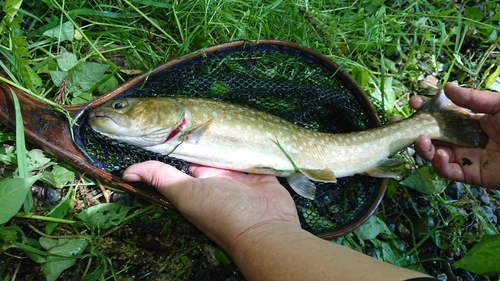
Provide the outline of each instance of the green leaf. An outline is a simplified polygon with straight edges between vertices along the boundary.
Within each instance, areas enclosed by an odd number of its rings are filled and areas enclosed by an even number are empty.
[[[81,62],[71,69],[70,74],[70,82],[68,92],[72,93],[74,97],[78,96],[82,93],[90,90],[98,84],[101,80],[105,72],[109,67],[109,65],[90,62]]]
[[[15,92],[11,90],[12,97],[14,102],[15,116],[16,125],[15,129],[16,137],[16,150],[18,169],[20,178],[26,179],[29,177],[26,153],[26,149],[24,132],[24,128],[21,109],[19,101]],[[26,191],[23,204],[25,212],[29,212],[33,206],[33,200],[32,195],[29,191],[31,186],[36,180],[26,187],[27,191],[23,189],[22,193]],[[15,208],[15,205],[12,206]]]
[[[70,52],[64,51],[56,60],[59,67],[61,71],[68,71],[74,67],[78,64],[78,60],[75,54],[74,54]]]
[[[47,216],[54,218],[62,218],[67,214],[69,210],[73,208],[74,204],[73,199],[73,188],[70,188],[70,189],[64,199],[57,205],[51,210]],[[46,234],[50,235],[57,226],[60,223],[56,222],[48,222],[46,225],[45,230]]]
[[[89,92],[75,92],[77,93],[73,93],[74,97],[71,101],[71,104],[79,104],[91,101],[93,98],[92,94]]]
[[[491,90],[495,91],[500,92],[500,79],[495,79],[497,80],[494,80],[492,84],[487,88],[490,90]]]
[[[33,171],[40,170],[44,169],[46,165],[50,163],[51,160],[47,157],[45,155],[42,149],[32,149],[31,151],[27,152],[28,159],[27,160],[28,167],[28,171]]]
[[[7,222],[19,211],[29,192],[31,187],[41,176],[41,174],[28,178],[15,178],[5,179],[0,181],[0,224],[3,224]]]
[[[385,57],[383,57],[384,64],[387,69],[392,73],[398,73],[397,67],[395,62]]]
[[[44,260],[43,256],[46,256],[47,253],[35,247],[21,243],[17,242],[12,242],[12,245],[21,250],[25,252],[30,258],[33,257],[35,262],[40,262],[40,263],[44,262],[45,258]]]
[[[133,207],[125,206],[120,204],[114,203],[107,203],[103,204],[99,204],[91,207],[75,215],[82,220],[92,229],[107,229],[113,226],[121,224],[124,220],[128,212]]]
[[[477,21],[481,21],[483,17],[483,13],[482,12],[478,7],[474,6],[469,6],[465,8],[465,17]]]
[[[427,167],[423,167],[418,169],[412,174],[408,177],[399,183],[416,190],[424,194],[437,194],[443,192],[449,183],[449,180],[440,177],[436,174],[431,166]]]
[[[88,241],[80,238],[74,239],[61,238],[57,240],[43,237],[40,237],[40,244],[49,251],[47,252],[53,255],[47,256],[47,261],[42,269],[47,280],[50,281],[56,280],[64,270],[74,265],[78,256],[86,249],[88,245]]]
[[[390,231],[385,223],[381,219],[376,216],[372,216],[369,220],[353,232],[358,236],[359,239],[365,240],[369,240],[373,239],[381,233],[390,234]]]
[[[9,21],[9,22],[13,20],[19,9],[23,1],[21,0],[6,0],[5,3],[5,5],[3,11],[6,12],[5,18]]]
[[[485,87],[489,89],[492,89],[490,88],[497,79],[499,77],[500,73],[500,66],[497,66],[496,70],[490,75],[489,74],[485,80]]]
[[[60,41],[65,41],[65,40],[69,41],[73,41],[74,37],[74,27],[71,23],[71,22],[68,21],[64,23],[46,31],[43,34],[44,36],[52,38],[56,38]]]
[[[64,80],[69,74],[69,72],[65,71],[49,71],[49,73],[54,84],[58,87],[62,84]]]
[[[500,234],[483,238],[483,239],[478,243],[460,260],[454,263],[453,265],[480,275],[491,275],[500,273]]]
[[[495,42],[495,41],[498,37],[498,33],[497,29],[492,29],[492,30],[488,37],[489,37],[489,41],[491,42]]]
[[[231,264],[232,260],[231,259],[224,250],[223,250],[219,247],[215,247],[214,253],[214,257],[219,261],[224,264],[227,265]]]
[[[113,76],[110,77],[110,78],[105,81],[105,82],[98,86],[98,89],[100,93],[105,93],[117,87],[118,85],[118,80]]]
[[[73,181],[75,177],[75,173],[61,166],[57,165],[52,168],[52,171],[49,172],[44,170],[42,178],[40,180],[53,186],[57,188],[61,188],[67,184],[68,182]]]
[[[29,87],[32,90],[38,87],[42,86],[42,80],[38,74],[33,70],[29,64],[29,61],[22,58],[18,59],[20,66],[19,70],[22,75],[23,75],[24,81]]]
[[[353,77],[358,83],[362,88],[366,88],[366,87],[368,84],[370,77],[369,78],[369,73],[366,69],[359,67],[353,67],[351,73]]]

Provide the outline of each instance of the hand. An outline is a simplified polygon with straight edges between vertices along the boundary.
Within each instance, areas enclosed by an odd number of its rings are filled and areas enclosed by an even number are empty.
[[[227,243],[237,243],[239,237],[248,230],[269,223],[283,223],[300,229],[300,224],[294,202],[287,190],[279,183],[276,177],[268,175],[247,174],[239,172],[201,166],[192,164],[189,169],[193,176],[187,175],[168,165],[153,160],[133,165],[125,170],[123,178],[128,181],[143,181],[157,188],[176,208],[185,217],[217,243],[226,249],[231,246]]]
[[[485,148],[469,148],[446,144],[439,143],[434,146],[428,136],[421,136],[415,143],[415,148],[418,154],[425,159],[431,162],[437,174],[443,177],[453,180],[484,187],[500,189],[500,93],[481,91],[468,88],[463,88],[447,82],[444,88],[446,94],[455,104],[472,110],[479,113],[474,116],[479,120],[482,129],[490,138]],[[418,109],[422,107],[424,103],[421,97],[415,96],[410,99],[410,104],[413,108]],[[473,164],[467,165],[467,162]]]
[[[288,192],[274,176],[249,174],[194,165],[190,167],[193,178],[168,165],[153,161],[148,161],[130,166],[125,170],[123,178],[128,181],[143,181],[155,187],[191,222],[226,250],[247,280],[401,280],[425,276],[424,274],[397,267],[372,258],[346,247],[319,238],[300,228],[300,224],[294,202]]]

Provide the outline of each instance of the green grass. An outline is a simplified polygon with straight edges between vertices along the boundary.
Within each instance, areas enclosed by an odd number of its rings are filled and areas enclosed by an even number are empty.
[[[467,1],[457,4],[452,1],[292,1],[192,0],[163,2],[151,0],[67,1],[10,0],[0,4],[4,12],[0,28],[0,70],[8,75],[8,82],[53,105],[55,100],[67,105],[88,101],[136,75],[147,71],[169,60],[211,45],[235,40],[276,39],[294,42],[316,50],[332,59],[349,72],[369,95],[380,102],[388,115],[408,116],[413,112],[406,103],[411,95],[434,92],[420,85],[425,76],[431,75],[442,81],[452,81],[482,89],[499,89],[498,26],[500,19],[500,4],[495,1]],[[391,181],[388,198],[377,214],[385,223],[373,220],[379,233],[367,233],[361,230],[336,241],[402,266],[423,270],[423,263],[444,257],[421,258],[426,244],[435,243],[445,251],[466,251],[484,236],[498,233],[476,201],[452,202],[442,193],[428,195],[417,193]],[[21,139],[15,144],[13,132],[1,127],[0,140],[4,145],[0,150],[0,160],[6,165],[2,177],[31,175],[65,165],[56,159],[42,160],[39,155],[27,158],[28,163],[45,163],[29,171],[17,166],[16,151],[23,155]],[[197,251],[210,256],[204,249],[208,242],[202,238],[198,241],[182,241],[171,250],[177,255],[169,260],[169,277],[187,280],[192,266],[189,257]],[[50,255],[38,243],[25,237],[13,222],[0,227],[0,237],[23,237],[14,244],[25,251],[14,251],[14,245],[1,244],[0,254],[10,258],[24,253],[33,258],[49,259]],[[400,204],[394,199],[402,196],[410,202],[422,197],[431,205],[426,213],[416,212],[423,223],[429,217],[438,222],[423,235],[402,210],[395,215],[388,212],[389,206]],[[80,258],[86,261],[86,276],[98,273],[110,268],[110,258],[99,246],[103,241],[99,231],[89,228],[89,252],[81,253]],[[68,187],[81,180],[92,186],[92,179],[83,178],[75,170],[71,180],[61,180],[59,172],[45,176],[45,183]],[[103,75],[97,75],[82,85],[84,69],[100,65]],[[182,219],[170,212],[162,213],[167,224],[186,224]],[[70,212],[70,206],[62,206],[58,218],[81,221]],[[76,235],[77,229],[66,228],[55,235]],[[166,226],[162,234],[170,238],[171,228]],[[491,192],[489,196],[494,200],[500,200],[499,194]],[[406,227],[409,235],[404,240],[399,234],[404,232]],[[107,275],[116,279],[121,272],[114,272]],[[76,193],[80,195],[85,192],[77,184]],[[476,224],[477,228],[465,229],[464,225]],[[385,227],[394,223],[399,230]],[[0,275],[4,276],[5,268],[0,267]],[[56,242],[63,238],[52,237]],[[63,173],[68,178],[68,168]],[[28,145],[28,152],[34,148]]]

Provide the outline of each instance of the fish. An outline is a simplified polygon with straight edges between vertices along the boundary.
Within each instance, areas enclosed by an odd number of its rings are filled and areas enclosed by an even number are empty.
[[[470,112],[466,109],[453,104],[442,91],[421,109],[408,118],[383,126],[357,132],[333,134],[309,130],[273,115],[259,110],[215,100],[197,98],[165,97],[127,98],[112,100],[89,112],[88,123],[94,131],[112,139],[151,151],[197,164],[249,173],[273,175],[286,178],[292,189],[298,194],[311,200],[315,198],[316,187],[314,182],[336,182],[338,178],[361,174],[375,177],[401,179],[404,168],[403,159],[389,157],[409,146],[421,135],[427,135],[432,139],[439,140],[463,146],[476,147],[485,147],[488,138]]]

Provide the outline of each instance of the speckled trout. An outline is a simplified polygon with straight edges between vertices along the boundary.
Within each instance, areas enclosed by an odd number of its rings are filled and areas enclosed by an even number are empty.
[[[469,111],[454,104],[441,92],[410,118],[381,127],[359,132],[338,134],[323,133],[309,130],[267,113],[218,101],[193,98],[129,98],[113,100],[94,110],[89,113],[89,124],[95,131],[113,139],[159,153],[197,164],[251,173],[268,174],[285,177],[293,189],[300,195],[313,200],[316,188],[312,181],[327,182],[336,182],[337,178],[361,174],[377,177],[389,177],[400,179],[402,170],[402,161],[395,158],[387,158],[410,145],[421,135],[427,135],[431,138],[465,146],[484,146],[488,138],[481,130],[477,121],[471,118]]]

